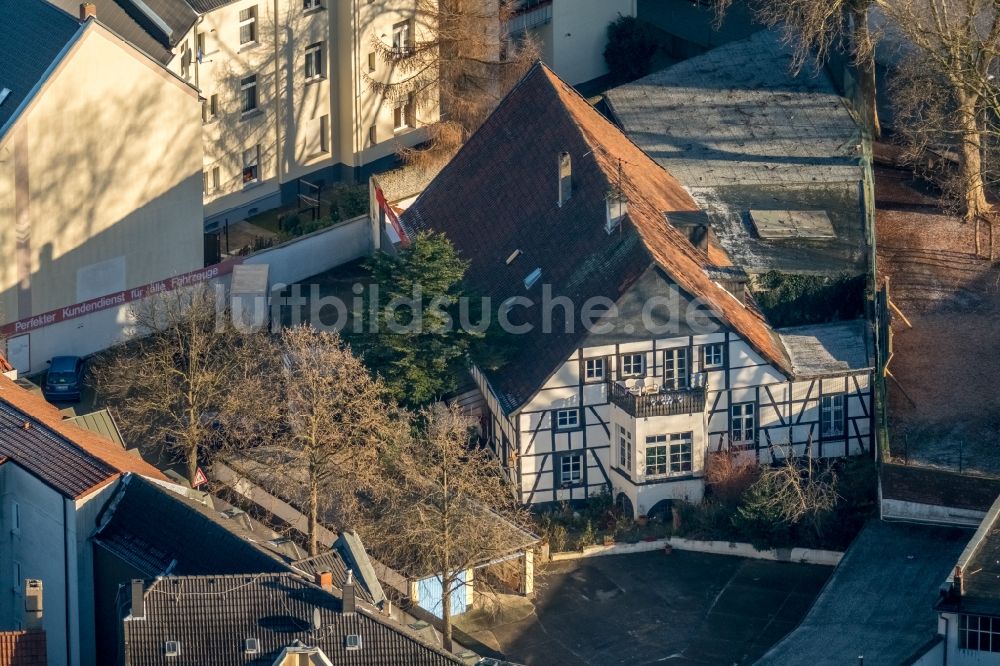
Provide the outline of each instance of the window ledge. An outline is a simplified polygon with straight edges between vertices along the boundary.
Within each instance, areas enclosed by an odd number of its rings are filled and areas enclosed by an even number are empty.
[[[258,107],[250,111],[240,113],[240,121],[249,120],[255,118],[263,114],[262,110]]]
[[[323,75],[315,76],[305,79],[305,85],[307,86],[318,82],[325,81],[327,77]]]
[[[399,135],[407,133],[417,128],[409,126],[404,126],[399,128],[394,128],[394,135]]]
[[[237,53],[241,53],[252,50],[260,46],[261,42],[259,41],[255,41],[253,42],[249,42],[240,46],[237,51]]]
[[[310,16],[322,12],[326,10],[325,6],[321,4],[321,5],[307,9],[303,9],[303,16]]]
[[[242,189],[244,191],[250,190],[262,185],[262,181],[258,178],[257,180],[243,184]]]

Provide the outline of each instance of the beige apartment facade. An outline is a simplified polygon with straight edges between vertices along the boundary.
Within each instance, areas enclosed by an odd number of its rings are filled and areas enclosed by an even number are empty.
[[[197,88],[202,96],[203,176],[206,229],[274,207],[297,202],[299,193],[315,197],[313,186],[361,180],[373,171],[392,166],[401,147],[411,147],[427,139],[425,127],[438,119],[438,105],[388,99],[372,90],[368,79],[391,82],[406,75],[394,73],[392,65],[376,54],[375,40],[404,49],[425,38],[427,20],[417,16],[417,0],[241,0],[210,3],[216,7],[199,15],[188,31],[173,47],[169,68]]]
[[[197,91],[93,19],[79,21],[38,0],[28,0],[6,16],[0,32],[0,56],[17,68],[0,76],[0,198],[0,312],[0,332],[13,365],[23,372],[42,370],[47,359],[58,354],[83,355],[106,347],[119,337],[128,314],[124,296],[129,290],[203,267],[200,106]]]

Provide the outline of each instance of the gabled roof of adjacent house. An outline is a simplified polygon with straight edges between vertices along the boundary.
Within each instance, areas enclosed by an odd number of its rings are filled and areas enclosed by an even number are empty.
[[[975,532],[955,562],[948,580],[950,586],[948,593],[942,596],[937,605],[939,610],[969,614],[1000,616],[1000,497],[997,497]]]
[[[0,95],[5,88],[8,92],[0,105],[0,137],[4,134],[7,126],[23,103],[30,99],[35,89],[46,79],[51,68],[58,63],[61,54],[82,31],[81,25],[73,18],[43,0],[0,0],[0,60]]]
[[[440,666],[464,663],[452,655],[424,642],[390,619],[361,607],[353,613],[344,613],[339,598],[291,574],[270,573],[233,576],[167,577],[154,582],[144,595],[144,618],[136,620],[126,618],[123,624],[128,662],[134,666],[159,665],[164,663],[165,641],[178,641],[184,663],[210,663],[217,666],[246,665],[272,666],[283,649],[297,642],[320,649],[332,665],[373,666]],[[258,653],[247,654],[244,641],[254,637],[259,643]],[[347,636],[360,636],[360,649],[348,649]]]
[[[14,631],[0,631],[0,666],[44,666],[48,665],[47,656],[46,635],[43,630]]]
[[[252,572],[280,572],[289,570],[285,562],[297,559],[293,556],[283,560],[266,543],[277,536],[269,531],[263,535],[255,533],[247,517],[243,525],[218,511],[211,497],[204,493],[188,491],[179,487],[174,491],[135,475],[129,475],[124,481],[101,515],[94,537],[95,543],[128,563],[149,578],[166,575],[230,574]]]
[[[765,321],[706,275],[706,268],[730,264],[724,252],[710,243],[707,253],[695,248],[666,218],[693,214],[699,207],[682,186],[546,66],[538,63],[523,77],[488,119],[401,218],[408,235],[427,230],[444,232],[471,266],[466,277],[471,292],[493,298],[494,306],[514,296],[532,296],[537,304],[524,315],[534,331],[518,337],[516,357],[502,369],[487,375],[505,410],[512,412],[525,403],[576,347],[586,334],[578,319],[568,333],[557,307],[551,333],[542,333],[540,285],[551,285],[552,295],[569,297],[579,308],[587,299],[600,296],[617,301],[650,265],[658,265],[684,292],[707,303],[721,321],[741,334],[767,360],[786,372],[790,370],[784,349]],[[605,229],[606,197],[613,189],[627,198],[627,221],[609,235]],[[558,206],[557,158],[562,151],[570,153],[572,164],[572,196],[562,207]],[[540,268],[539,286],[526,290],[525,277]]]
[[[167,479],[159,470],[98,434],[71,424],[57,409],[42,398],[24,389],[6,377],[0,376],[0,455],[13,462],[68,498],[79,498],[129,472],[163,480]]]
[[[173,49],[188,32],[201,14],[233,3],[238,0],[88,0],[95,5],[98,21],[120,37],[162,64],[167,64],[175,56]],[[48,0],[73,16],[77,16],[80,0]]]
[[[162,31],[147,30],[125,8],[132,7],[135,14],[134,5],[128,4],[128,0],[88,0],[95,5],[99,22],[114,33],[164,66],[173,58],[172,45]],[[74,18],[78,16],[80,0],[47,0],[62,9]],[[188,27],[195,22],[193,18]]]
[[[858,663],[860,654],[870,664],[904,664],[937,635],[938,619],[933,609],[941,584],[970,534],[969,530],[935,526],[893,523],[871,520],[854,541],[802,622],[757,662],[762,665],[809,664],[837,664]]]
[[[867,269],[862,184],[862,133],[848,106],[825,71],[806,68],[796,76],[792,71],[792,49],[777,30],[763,30],[747,38],[726,44],[609,91],[605,99],[612,114],[628,136],[686,187],[709,216],[721,244],[735,263],[751,272],[778,271],[826,275],[861,274]],[[834,232],[834,238],[770,240],[758,237],[749,216],[751,210],[826,211]]]

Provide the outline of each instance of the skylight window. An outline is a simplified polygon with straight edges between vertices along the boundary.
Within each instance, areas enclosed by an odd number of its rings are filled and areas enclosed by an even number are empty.
[[[540,278],[542,273],[542,268],[536,268],[524,278],[524,285],[526,289],[530,289]]]

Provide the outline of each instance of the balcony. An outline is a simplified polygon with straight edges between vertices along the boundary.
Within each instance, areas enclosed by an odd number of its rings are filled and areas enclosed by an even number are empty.
[[[616,381],[608,381],[608,397],[611,402],[633,417],[652,417],[702,413],[705,407],[706,395],[704,386],[677,390],[661,390],[654,392],[640,392],[629,389]]]

